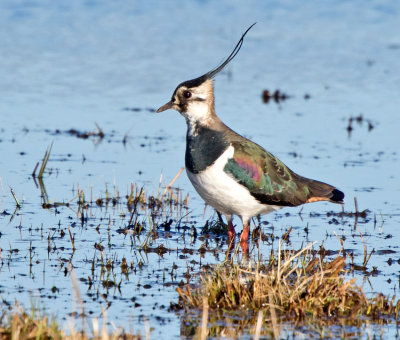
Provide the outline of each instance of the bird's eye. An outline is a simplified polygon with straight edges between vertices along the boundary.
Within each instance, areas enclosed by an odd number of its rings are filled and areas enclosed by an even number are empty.
[[[189,98],[191,97],[192,93],[189,91],[185,91],[183,94],[184,97],[188,99]]]

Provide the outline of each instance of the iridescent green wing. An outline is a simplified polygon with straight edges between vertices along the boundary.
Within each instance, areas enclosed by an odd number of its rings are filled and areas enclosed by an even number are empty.
[[[306,202],[312,196],[310,190],[307,185],[307,181],[312,181],[297,175],[293,172],[277,158],[258,145],[249,140],[231,143],[235,150],[233,156],[224,167],[224,171],[234,177],[237,181],[248,189],[253,196],[261,202],[266,204],[284,206],[296,206]]]

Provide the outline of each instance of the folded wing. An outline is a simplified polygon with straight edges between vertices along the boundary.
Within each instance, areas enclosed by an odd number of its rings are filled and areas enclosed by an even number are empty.
[[[258,145],[246,139],[246,143],[235,142],[231,143],[235,150],[233,157],[230,159],[223,170],[229,174],[238,182],[247,188],[250,192],[252,196],[262,203],[270,205],[285,206],[296,206],[301,204],[324,200],[339,203],[343,202],[344,194],[334,187],[325,183],[309,179],[298,175],[291,170],[277,158]]]

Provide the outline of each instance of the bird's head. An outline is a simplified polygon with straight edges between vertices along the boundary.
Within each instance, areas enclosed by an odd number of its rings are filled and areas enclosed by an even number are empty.
[[[206,118],[214,112],[214,105],[213,82],[212,78],[199,79],[202,77],[192,80],[186,81],[178,85],[174,92],[170,101],[158,109],[157,112],[161,112],[170,109],[178,111],[187,119],[194,121],[200,121]]]
[[[238,53],[243,43],[244,38],[247,33],[255,24],[254,22],[244,33],[227,59],[217,67],[203,75],[197,78],[183,82],[177,86],[170,101],[158,109],[157,113],[170,109],[178,111],[190,122],[204,122],[215,116],[214,104],[213,81],[213,77],[221,71]]]

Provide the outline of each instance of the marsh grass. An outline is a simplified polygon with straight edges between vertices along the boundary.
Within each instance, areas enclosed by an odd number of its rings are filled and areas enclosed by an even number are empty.
[[[8,312],[4,310],[0,318],[0,339],[5,340],[11,339],[26,340],[34,339],[41,340],[53,339],[58,340],[64,339],[71,340],[85,340],[89,339],[100,340],[133,340],[150,339],[150,333],[143,337],[140,333],[136,334],[127,333],[122,329],[115,329],[110,333],[103,327],[102,331],[97,331],[98,322],[93,320],[93,334],[76,330],[71,326],[68,331],[63,330],[54,318],[50,319],[47,315],[42,315],[38,310],[33,308],[30,313],[18,306],[18,311]]]
[[[202,309],[206,302],[207,307],[214,318],[230,318],[241,324],[235,330],[260,324],[258,311],[262,311],[264,323],[268,324],[268,331],[273,336],[277,335],[276,325],[288,322],[300,327],[305,327],[314,334],[324,332],[327,325],[356,326],[361,330],[366,323],[385,324],[398,321],[398,315],[400,308],[400,302],[392,298],[379,294],[369,298],[365,295],[361,287],[356,284],[356,278],[349,280],[345,278],[346,258],[339,255],[333,260],[324,259],[324,255],[312,250],[312,244],[297,251],[282,249],[280,242],[277,252],[272,252],[268,260],[258,260],[253,268],[250,264],[244,267],[238,264],[232,265],[219,265],[206,272],[202,277],[199,285],[195,287],[188,286],[176,288],[179,295],[179,306],[187,312],[194,308]],[[214,328],[213,335],[217,334]]]
[[[128,226],[129,228],[135,226],[134,230],[142,230],[141,226],[150,215],[152,224],[161,224],[160,219],[166,219],[175,213],[178,218],[186,215],[183,210],[187,213],[189,196],[188,194],[183,198],[181,189],[171,186],[180,175],[183,169],[180,170],[171,182],[164,189],[161,180],[156,194],[148,192],[143,188],[131,182],[127,187],[126,195],[120,193],[119,189],[115,185],[113,190],[109,190],[107,183],[105,183],[105,191],[100,195],[95,198],[91,188],[72,187],[73,197],[66,201],[49,200],[45,185],[42,179],[38,178],[40,186],[42,199],[42,207],[45,209],[52,209],[64,206],[76,211],[76,215],[81,219],[82,225],[87,221],[89,212],[94,208],[99,208],[108,210],[110,208],[119,210],[121,216],[130,216]],[[138,222],[139,216],[142,216],[143,223]]]
[[[73,286],[74,293],[82,323],[81,329],[77,332],[74,326],[74,322],[70,322],[68,327],[61,327],[54,317],[50,319],[47,315],[41,313],[40,309],[34,306],[31,307],[31,312],[29,313],[21,306],[17,303],[14,308],[3,311],[0,317],[0,339],[16,339],[21,340],[36,339],[40,340],[45,339],[52,339],[85,340],[89,339],[100,340],[122,339],[127,340],[139,340],[143,339],[140,333],[136,334],[125,332],[124,328],[117,328],[113,322],[113,331],[107,330],[107,315],[106,310],[102,310],[103,325],[101,326],[97,318],[87,319],[85,311],[85,304],[81,296],[79,289],[78,281],[74,273],[72,266],[69,269]],[[145,339],[150,339],[150,331],[146,321],[145,322],[146,330]],[[91,324],[87,332],[86,324]],[[78,314],[75,310],[71,314]]]
[[[64,334],[55,321],[50,319],[46,316],[41,316],[39,312],[33,309],[30,315],[24,310],[20,311],[9,314],[5,311],[3,311],[0,321],[0,339],[7,339],[62,339]]]

